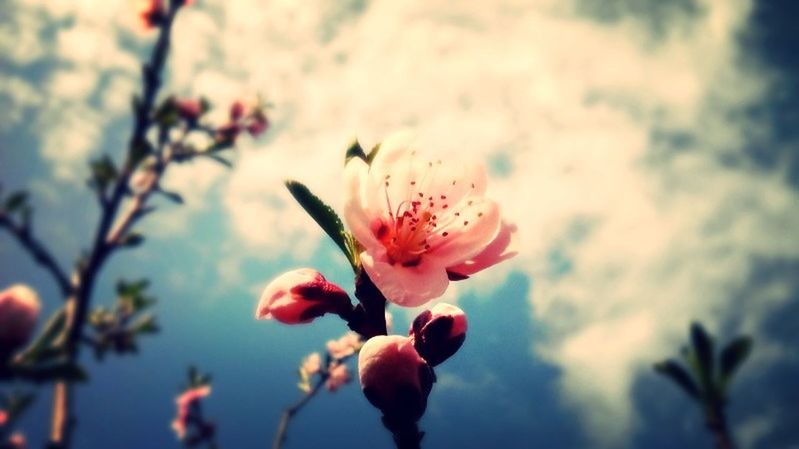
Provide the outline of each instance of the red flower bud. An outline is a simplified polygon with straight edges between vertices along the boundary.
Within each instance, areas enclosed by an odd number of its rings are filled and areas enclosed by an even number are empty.
[[[382,411],[387,420],[405,422],[416,422],[424,413],[427,403],[427,399],[435,379],[432,369],[417,352],[410,338],[394,335],[392,336],[375,336],[368,340],[361,349],[359,356],[359,377],[364,394],[370,403]]]
[[[203,113],[204,111],[204,107],[202,101],[195,99],[177,99],[174,103],[180,117],[190,122],[196,122]]]
[[[230,120],[234,122],[240,120],[244,113],[244,104],[240,101],[235,101],[231,106],[229,113]]]
[[[286,272],[275,279],[267,286],[262,294],[257,307],[256,314],[257,319],[274,319],[286,324],[293,324],[306,323],[326,313],[338,313],[352,306],[346,292],[336,285],[327,281],[321,273],[312,269],[305,268]]]
[[[246,128],[249,133],[252,137],[256,137],[265,132],[268,128],[269,122],[265,114],[261,110],[256,110],[251,116]]]
[[[41,306],[37,294],[31,289],[24,285],[18,284],[10,287],[0,293],[0,360],[6,359],[15,351],[27,342],[31,335],[35,326]]]
[[[467,323],[465,314],[460,308],[446,303],[439,303],[429,310],[423,312],[413,321],[409,333],[419,354],[432,366],[436,366],[454,354],[462,345],[466,337]]]
[[[164,19],[165,19],[166,13],[162,0],[139,0],[137,4],[137,9],[141,24],[144,29],[151,29],[160,26]]]
[[[22,433],[18,432],[14,432],[9,438],[8,443],[10,449],[27,449],[27,441],[25,437]]]

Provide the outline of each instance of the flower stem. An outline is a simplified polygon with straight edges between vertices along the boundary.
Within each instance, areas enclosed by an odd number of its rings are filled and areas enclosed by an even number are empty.
[[[384,425],[392,434],[397,449],[421,449],[421,440],[424,434],[418,428],[417,421],[397,420],[384,416],[382,420]]]
[[[286,437],[286,435],[289,423],[293,416],[301,410],[321,389],[329,375],[325,373],[321,373],[318,380],[311,390],[306,393],[302,398],[293,404],[285,408],[282,413],[281,417],[272,445],[272,449],[281,449]]]

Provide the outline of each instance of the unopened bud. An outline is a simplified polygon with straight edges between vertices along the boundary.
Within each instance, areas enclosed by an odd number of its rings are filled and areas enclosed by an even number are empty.
[[[391,336],[374,336],[364,344],[359,355],[359,377],[364,394],[371,404],[381,410],[386,418],[393,421],[408,422],[416,422],[424,414],[434,378],[432,369],[414,348],[412,340],[407,337],[395,335]]]
[[[286,324],[295,324],[306,323],[326,313],[336,313],[344,311],[351,306],[350,300],[346,292],[336,285],[327,281],[322,274],[312,269],[304,268],[287,272],[274,279],[265,289],[261,296],[256,311],[256,319],[274,319]]]
[[[4,360],[28,341],[35,326],[41,306],[37,294],[30,288],[21,284],[16,284],[1,292],[0,293],[0,360]]]
[[[436,366],[457,352],[465,340],[467,327],[466,314],[458,307],[444,303],[439,303],[432,308],[419,314],[412,324],[409,333],[419,354],[432,366]]]

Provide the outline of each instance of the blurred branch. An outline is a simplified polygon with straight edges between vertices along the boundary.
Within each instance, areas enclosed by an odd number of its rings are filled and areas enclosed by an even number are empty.
[[[52,275],[64,297],[67,297],[71,292],[71,286],[68,278],[46,247],[31,234],[29,227],[22,225],[15,224],[9,216],[4,213],[0,213],[0,227],[4,228],[14,236],[24,249],[28,251],[38,264],[44,267]]]
[[[151,115],[161,83],[161,76],[168,52],[173,21],[181,5],[177,2],[170,2],[170,8],[160,27],[159,34],[150,59],[142,68],[143,90],[141,98],[134,101],[134,125],[125,160],[109,197],[104,201],[90,254],[85,265],[79,268],[76,288],[68,298],[68,317],[65,342],[68,361],[73,362],[78,359],[83,330],[89,310],[96,278],[104,263],[116,247],[119,239],[136,218],[143,215],[148,192],[134,197],[133,202],[121,219],[116,218],[123,200],[129,190],[130,176],[148,152],[147,133],[152,125]],[[69,449],[73,424],[71,388],[64,380],[56,384],[53,405],[50,442],[47,446],[51,449]]]

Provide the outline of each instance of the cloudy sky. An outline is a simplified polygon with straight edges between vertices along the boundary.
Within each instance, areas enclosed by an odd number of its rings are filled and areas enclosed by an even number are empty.
[[[168,429],[173,397],[187,363],[195,362],[218,378],[208,411],[219,420],[221,447],[258,447],[270,439],[281,407],[295,397],[293,371],[302,356],[345,330],[333,317],[300,329],[251,320],[256,294],[271,277],[295,266],[315,266],[341,285],[350,286],[346,263],[282,188],[284,178],[300,179],[332,205],[342,205],[342,152],[355,136],[368,147],[397,129],[413,130],[420,150],[449,159],[484,160],[490,171],[489,192],[519,229],[519,255],[504,266],[452,287],[446,296],[468,312],[472,328],[462,352],[442,368],[424,425],[430,447],[483,447],[497,441],[504,447],[710,447],[699,414],[677,390],[652,374],[651,363],[676,354],[692,320],[700,320],[723,339],[743,333],[754,335],[757,349],[738,380],[730,412],[741,448],[799,447],[795,406],[799,397],[797,345],[799,270],[799,160],[796,156],[799,64],[789,18],[798,11],[790,1],[701,0],[525,1],[199,1],[179,14],[165,90],[186,96],[205,95],[223,110],[232,100],[260,95],[269,102],[272,127],[264,138],[240,145],[233,171],[205,162],[175,168],[163,183],[187,197],[183,207],[164,204],[143,228],[150,244],[115,260],[107,270],[96,300],[103,302],[117,276],[151,276],[165,332],[143,345],[141,356],[93,365],[93,382],[80,390],[80,447],[178,447]],[[0,175],[4,188],[30,188],[37,208],[36,230],[66,265],[85,245],[97,212],[85,187],[87,158],[106,153],[119,156],[130,131],[129,97],[139,89],[139,65],[154,39],[136,28],[131,1],[7,0],[0,26]],[[352,447],[391,446],[376,416],[352,385],[345,392],[320,397],[297,421],[288,443],[299,448],[330,440]],[[55,289],[8,236],[0,239],[0,282],[28,282],[42,292],[49,311],[59,303]],[[22,425],[36,445],[43,437],[49,393],[45,390]],[[411,315],[395,309],[400,330]]]

